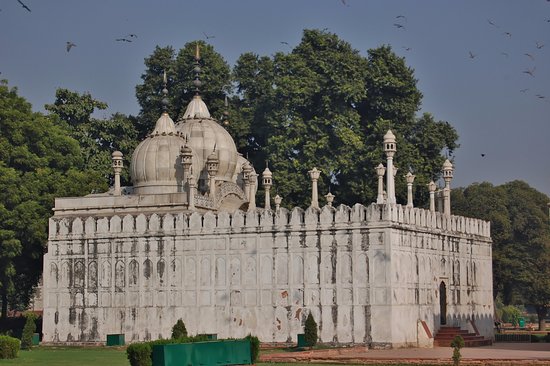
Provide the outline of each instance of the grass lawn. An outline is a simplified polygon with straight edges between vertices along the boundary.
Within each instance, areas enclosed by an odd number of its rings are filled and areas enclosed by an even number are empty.
[[[108,366],[130,366],[126,356],[125,348],[90,347],[86,348],[82,347],[36,347],[29,351],[19,350],[18,358],[9,360],[5,360],[0,359],[0,365],[37,366],[95,366],[99,365]]]

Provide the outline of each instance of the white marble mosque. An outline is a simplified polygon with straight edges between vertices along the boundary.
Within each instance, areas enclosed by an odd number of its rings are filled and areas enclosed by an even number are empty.
[[[198,91],[181,119],[175,123],[166,112],[160,116],[153,131],[134,150],[130,168],[133,187],[121,187],[122,153],[113,151],[114,186],[108,192],[81,197],[57,198],[49,227],[48,251],[44,258],[44,302],[43,339],[50,343],[105,342],[106,334],[122,334],[131,342],[170,337],[172,325],[181,317],[190,333],[216,333],[219,338],[257,335],[262,342],[295,342],[309,312],[318,323],[320,342],[340,344],[362,344],[372,347],[432,347],[434,335],[442,325],[454,325],[473,330],[488,338],[493,338],[492,254],[489,222],[450,214],[450,184],[454,172],[449,160],[443,166],[444,188],[430,184],[430,209],[415,208],[412,199],[413,174],[407,174],[408,199],[406,205],[396,203],[394,180],[398,178],[392,159],[398,147],[393,132],[388,130],[383,142],[387,158],[386,166],[373,167],[379,175],[377,202],[333,207],[334,195],[326,194],[327,204],[320,208],[316,182],[322,172],[313,167],[310,172],[312,197],[309,208],[281,208],[281,196],[270,197],[273,176],[267,167],[260,178],[251,163],[237,152],[232,136],[210,114]],[[264,207],[257,207],[255,199],[260,182],[265,198]]]

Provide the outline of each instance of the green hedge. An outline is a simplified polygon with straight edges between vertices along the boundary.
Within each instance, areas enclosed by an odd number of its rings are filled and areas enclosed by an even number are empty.
[[[251,359],[254,364],[258,362],[259,355],[260,349],[260,343],[259,338],[250,334],[244,338],[248,339],[250,341],[251,353]]]
[[[0,335],[0,359],[8,359],[17,358],[19,349],[21,344],[19,339],[4,335]]]

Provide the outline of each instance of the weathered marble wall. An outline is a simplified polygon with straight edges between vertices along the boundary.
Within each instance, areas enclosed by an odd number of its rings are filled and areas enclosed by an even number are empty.
[[[48,252],[44,260],[44,340],[50,342],[103,341],[109,333],[124,333],[127,340],[135,341],[169,336],[173,325],[179,318],[183,319],[190,333],[217,333],[219,337],[240,337],[252,332],[265,342],[295,341],[308,313],[312,312],[319,326],[321,342],[360,343],[383,346],[407,346],[419,344],[417,321],[424,320],[434,332],[439,326],[439,286],[442,280],[447,286],[448,322],[464,322],[473,318],[481,332],[492,334],[491,248],[488,222],[398,206],[356,205],[349,207],[280,211],[259,210],[251,212],[191,214],[178,213],[114,216],[55,216],[51,219]]]

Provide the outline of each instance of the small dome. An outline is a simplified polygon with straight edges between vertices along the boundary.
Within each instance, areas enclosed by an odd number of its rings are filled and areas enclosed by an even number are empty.
[[[183,179],[183,168],[180,163],[180,148],[185,142],[179,133],[176,131],[174,123],[167,113],[163,113],[157,121],[155,128],[151,134],[136,147],[132,156],[131,175],[134,186],[135,192],[139,194],[160,193],[173,193],[182,191]]]
[[[393,142],[394,143],[396,142],[396,138],[392,131],[390,130],[388,130],[386,134],[384,136],[384,143],[389,143]]]
[[[122,152],[118,151],[114,151],[112,154],[112,158],[122,158],[123,156]]]
[[[453,168],[453,166],[451,162],[447,159],[446,160],[443,165],[443,170],[452,170]]]

